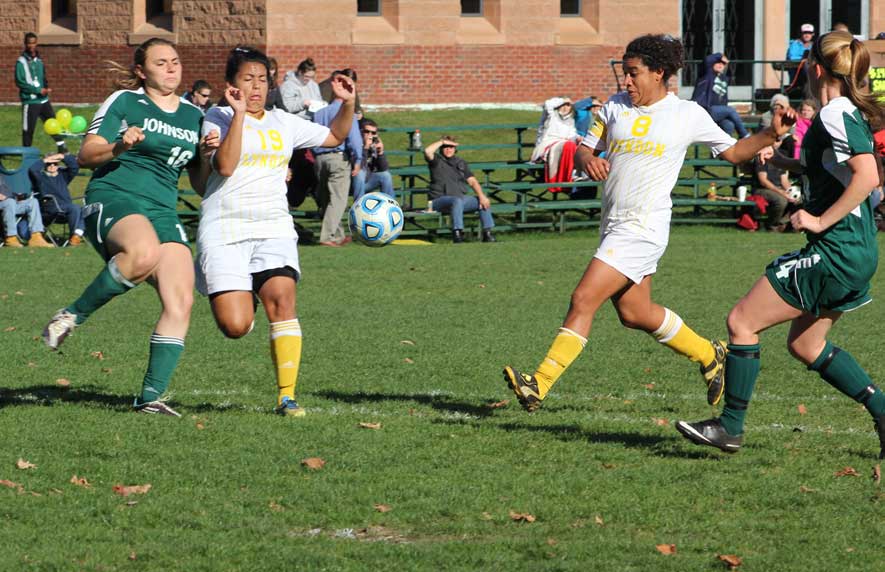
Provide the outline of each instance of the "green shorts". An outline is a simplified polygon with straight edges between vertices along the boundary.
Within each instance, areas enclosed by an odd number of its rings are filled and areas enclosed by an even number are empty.
[[[812,247],[780,256],[767,266],[765,272],[767,278],[781,298],[793,307],[818,315],[824,310],[843,312],[851,311],[871,301],[868,282],[862,289],[852,289],[839,282],[833,277],[828,264]]]
[[[153,206],[124,195],[99,191],[90,193],[83,214],[85,221],[85,234],[98,253],[107,261],[111,257],[106,248],[107,235],[116,222],[127,216],[137,214],[144,216],[150,221],[161,243],[175,242],[189,246],[185,229],[174,210]]]

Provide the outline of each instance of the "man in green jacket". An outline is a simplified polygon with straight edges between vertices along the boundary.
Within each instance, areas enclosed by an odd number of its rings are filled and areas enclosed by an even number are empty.
[[[16,62],[15,71],[15,81],[20,93],[20,98],[23,106],[22,125],[22,146],[31,146],[38,117],[44,121],[56,117],[49,99],[50,89],[47,85],[43,61],[40,57],[37,49],[38,39],[36,34],[29,32],[24,35],[24,50]],[[58,147],[58,151],[62,153],[66,152],[64,138],[60,136],[52,136]]]

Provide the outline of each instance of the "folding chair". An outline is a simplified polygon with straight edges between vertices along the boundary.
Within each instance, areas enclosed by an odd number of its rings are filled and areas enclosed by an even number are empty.
[[[44,237],[56,247],[63,247],[68,245],[70,235],[74,232],[66,214],[61,208],[55,196],[51,195],[36,195],[39,201],[41,214],[44,226]],[[59,236],[51,230],[51,226],[57,224],[62,225],[65,234]]]

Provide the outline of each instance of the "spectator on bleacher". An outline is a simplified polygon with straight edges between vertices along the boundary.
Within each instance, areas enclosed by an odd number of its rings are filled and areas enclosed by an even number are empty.
[[[553,97],[544,102],[540,126],[538,130],[535,144],[530,161],[544,164],[544,182],[571,182],[574,168],[574,154],[576,150],[576,146],[582,139],[576,131],[574,109],[570,99],[563,97]],[[551,187],[550,192],[558,192],[563,189],[557,187]]]
[[[770,101],[770,109],[762,114],[760,121],[760,126],[759,131],[765,130],[771,125],[773,114],[778,113],[781,111],[787,112],[792,110],[789,98],[784,94],[778,93],[773,95]],[[782,144],[778,152],[792,158],[795,147],[795,141],[792,136],[795,131],[795,123],[790,129],[790,131],[779,138]]]
[[[424,157],[428,164],[430,172],[429,208],[434,210],[451,215],[453,243],[462,243],[464,239],[464,230],[463,213],[478,211],[482,228],[482,242],[497,242],[492,232],[494,222],[490,208],[490,201],[483,192],[478,181],[471,171],[467,162],[456,154],[458,143],[454,137],[445,135],[440,140],[430,144],[424,150]],[[465,196],[465,191],[468,186],[474,190],[476,197]]]
[[[31,236],[28,242],[28,247],[53,247],[51,243],[45,240],[43,236],[44,228],[38,200],[30,192],[16,194],[9,187],[2,175],[0,175],[0,211],[6,235],[4,243],[6,247],[19,248],[23,246],[17,235],[16,216],[23,215],[27,217],[28,225]]]
[[[716,124],[724,131],[730,135],[736,130],[739,137],[744,138],[749,134],[736,110],[728,105],[728,90],[730,79],[730,74],[726,71],[729,61],[724,54],[718,52],[707,56],[704,60],[705,72],[703,76],[698,79],[691,99],[697,103],[709,113]]]
[[[599,98],[592,96],[579,100],[573,104],[575,112],[575,125],[577,133],[582,137],[586,136],[587,132],[594,121],[596,112],[602,107],[603,103]]]
[[[851,33],[849,28],[848,25],[843,22],[837,22],[833,24],[831,31],[842,31],[846,32]]]
[[[332,79],[337,74],[341,74],[350,78],[355,85],[358,82],[356,69],[348,68],[344,68],[344,69],[333,72],[329,77],[318,84],[321,95],[323,100],[330,103],[333,101],[334,97],[331,86],[332,84]],[[361,119],[363,115],[359,94],[357,94],[355,113],[357,120]]]
[[[783,232],[789,219],[788,206],[798,203],[796,199],[791,198],[789,194],[791,184],[786,170],[778,167],[770,160],[780,145],[779,141],[772,146],[762,149],[754,160],[754,172],[756,179],[754,194],[761,196],[769,203],[766,212],[766,220],[764,224],[766,230],[777,232]]]
[[[182,95],[182,100],[190,103],[196,106],[204,113],[213,106],[210,100],[212,92],[211,85],[205,80],[198,80],[194,82],[191,90]]]
[[[793,158],[800,159],[800,154],[802,141],[810,126],[814,117],[817,112],[817,104],[815,100],[811,99],[804,99],[801,104],[798,111],[797,120],[793,132],[794,145],[793,148]]]
[[[280,92],[280,87],[278,83],[278,63],[276,59],[270,56],[268,60],[270,64],[270,72],[268,78],[268,93],[265,107],[268,111],[277,108],[283,109]]]
[[[29,169],[29,176],[35,193],[42,197],[53,197],[55,201],[51,201],[43,207],[48,217],[58,214],[64,214],[72,233],[69,239],[69,246],[77,246],[82,243],[85,225],[81,207],[73,202],[68,187],[70,183],[79,172],[79,168],[76,158],[70,154],[58,154],[46,155],[42,161],[38,161],[32,164]]]
[[[17,60],[15,67],[15,82],[19,90],[23,116],[22,145],[26,147],[31,146],[38,118],[44,121],[55,117],[55,113],[49,100],[51,90],[46,79],[44,65],[37,49],[38,45],[38,38],[36,34],[29,32],[24,35],[24,50]],[[67,152],[63,136],[55,135],[51,137],[55,140],[59,152]]]
[[[351,237],[344,234],[341,224],[341,218],[346,208],[352,179],[360,172],[363,156],[363,144],[360,136],[358,122],[354,116],[347,139],[336,147],[318,147],[313,149],[317,182],[317,204],[323,216],[320,238],[320,245],[334,247],[343,246],[351,241]],[[343,100],[336,96],[332,103],[316,112],[313,119],[315,123],[330,127],[342,106]]]
[[[283,109],[304,119],[312,119],[313,111],[317,111],[317,105],[323,101],[319,87],[315,80],[316,76],[316,66],[312,58],[308,58],[300,62],[296,70],[287,72],[282,83],[278,100]]]
[[[814,38],[815,29],[813,25],[809,23],[805,23],[800,26],[800,37],[790,41],[786,55],[786,59],[790,61],[799,61],[805,58],[812,45]]]
[[[394,198],[393,182],[387,158],[384,152],[384,144],[380,136],[376,122],[368,118],[364,118],[359,123],[363,144],[363,156],[361,167],[352,179],[353,195],[354,203],[366,193],[380,188],[381,192]]]

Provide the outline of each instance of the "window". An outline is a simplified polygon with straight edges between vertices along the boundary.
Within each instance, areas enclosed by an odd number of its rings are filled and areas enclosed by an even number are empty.
[[[357,16],[377,16],[381,15],[381,0],[357,0]]]
[[[65,18],[71,18],[75,17],[76,11],[76,0],[51,0],[51,19],[54,21]]]
[[[38,27],[37,31],[40,43],[50,45],[75,45],[80,43],[81,36],[77,29],[77,0],[39,0],[39,5]]]
[[[174,22],[173,17],[173,0],[133,0],[132,17],[132,30],[128,36],[128,43],[136,46],[153,37],[159,37],[173,42],[177,39],[173,29]]]
[[[461,0],[461,16],[483,16],[483,0]]]
[[[581,0],[560,0],[560,16],[581,16]]]
[[[170,16],[172,11],[171,8],[172,0],[145,0],[145,20],[149,22],[157,18],[162,18]]]

